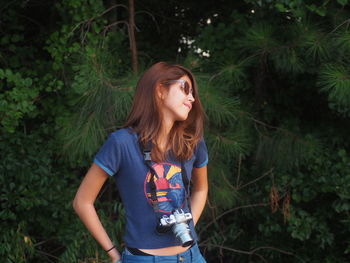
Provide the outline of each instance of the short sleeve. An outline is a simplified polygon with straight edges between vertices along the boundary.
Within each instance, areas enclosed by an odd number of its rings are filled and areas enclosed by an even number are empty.
[[[120,152],[121,152],[116,136],[112,133],[105,142],[96,155],[94,159],[94,163],[95,163],[107,173],[111,176],[112,176],[117,173],[119,168],[121,156]]]
[[[195,151],[195,158],[194,165],[192,165],[196,168],[200,168],[206,166],[208,162],[208,153],[206,145],[204,139],[202,138],[198,144]]]

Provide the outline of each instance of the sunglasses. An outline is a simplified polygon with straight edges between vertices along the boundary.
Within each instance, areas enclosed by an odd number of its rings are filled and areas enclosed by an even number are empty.
[[[175,83],[179,83],[181,84],[180,87],[182,91],[183,92],[187,95],[189,95],[191,93],[194,98],[194,96],[193,89],[191,88],[189,83],[185,80],[181,79],[177,80],[170,80],[165,83],[169,83],[167,84]]]

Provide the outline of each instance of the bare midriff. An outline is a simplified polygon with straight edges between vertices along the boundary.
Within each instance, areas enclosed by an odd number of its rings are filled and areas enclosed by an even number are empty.
[[[169,256],[174,255],[185,252],[185,251],[189,249],[189,247],[176,246],[172,246],[172,247],[161,248],[157,249],[138,249],[148,254],[160,256]]]

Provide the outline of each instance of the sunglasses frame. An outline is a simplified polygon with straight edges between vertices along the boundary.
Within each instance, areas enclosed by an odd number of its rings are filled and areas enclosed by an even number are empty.
[[[193,97],[195,96],[194,91],[191,87],[190,89],[190,85],[186,80],[182,79],[177,79],[179,80],[170,80],[165,82],[166,84],[177,83],[181,83],[181,89],[184,94],[189,95],[191,93]],[[186,89],[188,90],[186,93]],[[187,84],[187,89],[186,87]]]

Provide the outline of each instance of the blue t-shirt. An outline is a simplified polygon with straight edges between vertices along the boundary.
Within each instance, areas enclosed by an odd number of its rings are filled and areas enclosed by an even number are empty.
[[[143,156],[139,147],[137,134],[130,129],[124,128],[112,133],[99,151],[95,157],[94,162],[111,176],[114,176],[117,188],[120,194],[126,213],[126,231],[124,237],[124,241],[128,247],[143,249],[151,249],[162,248],[181,244],[175,237],[171,230],[163,234],[158,234],[156,228],[159,220],[151,204],[151,194],[149,182],[151,175],[148,168],[144,163]],[[178,161],[170,154],[168,159],[164,162],[160,163],[151,163],[157,174],[154,181],[157,188],[157,196],[159,203],[159,208],[161,213],[169,215],[174,209],[181,208],[186,212],[189,212],[186,199],[186,194],[182,180],[181,169],[181,162]],[[193,167],[200,168],[205,166],[208,162],[208,155],[206,146],[203,138],[197,146],[191,159],[183,163],[190,181]],[[190,220],[189,224],[193,238],[197,241],[197,236],[194,229],[193,220]]]

